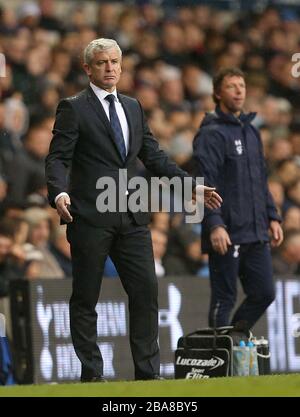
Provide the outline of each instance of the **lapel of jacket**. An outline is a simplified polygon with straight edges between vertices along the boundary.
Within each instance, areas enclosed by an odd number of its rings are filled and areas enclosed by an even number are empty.
[[[126,159],[127,161],[134,148],[134,144],[133,125],[133,118],[134,116],[125,96],[121,94],[117,94],[120,101],[124,110],[128,124],[129,130],[129,147]]]
[[[117,152],[121,159],[123,161],[115,139],[113,131],[111,127],[110,122],[100,101],[90,86],[88,86],[87,89],[87,97],[89,104],[103,124],[104,124]]]

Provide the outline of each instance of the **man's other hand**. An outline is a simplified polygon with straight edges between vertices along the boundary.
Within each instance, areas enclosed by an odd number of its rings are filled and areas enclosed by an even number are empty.
[[[207,208],[212,209],[216,209],[221,207],[222,201],[223,201],[221,197],[215,190],[215,188],[208,187],[203,185],[197,185],[193,192],[193,194],[192,198],[194,202],[199,200],[199,203],[201,198],[200,196],[204,195],[204,204]]]
[[[227,253],[228,249],[229,246],[232,245],[229,235],[224,227],[220,226],[219,226],[212,230],[212,231],[210,235],[210,239],[212,244],[213,250],[222,255],[224,255]]]
[[[56,203],[57,213],[58,211],[59,216],[67,223],[69,223],[73,221],[73,218],[70,213],[68,209],[71,203],[69,196],[65,195],[61,195],[63,196],[59,197]]]
[[[283,231],[279,222],[275,220],[274,220],[270,222],[270,228],[269,228],[271,235],[271,246],[273,247],[277,247],[282,243],[283,239]]]

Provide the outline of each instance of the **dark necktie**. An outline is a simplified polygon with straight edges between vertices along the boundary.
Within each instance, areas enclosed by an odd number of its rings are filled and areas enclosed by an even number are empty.
[[[114,133],[116,143],[122,158],[124,162],[126,158],[126,150],[125,143],[121,126],[116,110],[115,105],[115,96],[112,94],[105,96],[105,100],[107,100],[110,104],[109,108],[110,122],[112,129]]]

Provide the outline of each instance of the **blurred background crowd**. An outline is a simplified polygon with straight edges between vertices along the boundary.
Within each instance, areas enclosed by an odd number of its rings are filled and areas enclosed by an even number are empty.
[[[247,73],[247,97],[245,110],[258,112],[254,122],[261,132],[266,159],[270,190],[283,219],[285,238],[283,245],[273,256],[275,274],[299,275],[300,251],[300,79],[292,76],[292,55],[300,50],[300,22],[297,9],[268,7],[260,11],[240,11],[216,9],[207,5],[165,6],[159,2],[114,2],[41,0],[34,2],[20,1],[0,2],[0,50],[6,61],[5,76],[0,77],[0,297],[7,295],[10,279],[62,278],[71,276],[70,253],[64,227],[60,226],[56,211],[48,206],[44,172],[44,162],[51,139],[56,107],[61,98],[75,94],[87,86],[87,79],[81,67],[83,48],[92,40],[99,37],[116,38],[123,51],[123,72],[118,88],[119,92],[136,97],[142,104],[153,132],[163,149],[185,170],[193,173],[192,141],[206,111],[214,111],[212,96],[212,76],[222,67],[238,66]],[[180,214],[154,213],[151,227],[157,275],[195,275],[208,278],[207,258],[201,251],[201,225],[185,225]],[[108,258],[105,272],[106,276],[116,276],[114,266]]]

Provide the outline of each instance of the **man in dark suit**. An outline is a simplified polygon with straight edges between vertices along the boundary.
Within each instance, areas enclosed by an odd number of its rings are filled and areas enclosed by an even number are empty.
[[[114,40],[101,38],[93,41],[84,50],[84,68],[90,80],[89,87],[75,96],[62,100],[58,107],[49,154],[46,160],[46,172],[50,204],[56,208],[63,221],[67,222],[67,236],[71,246],[73,274],[73,290],[70,302],[70,321],[72,338],[75,350],[82,364],[81,381],[103,381],[103,360],[96,342],[97,335],[96,330],[97,316],[95,308],[99,296],[105,259],[110,255],[117,269],[124,288],[129,297],[130,343],[134,362],[136,379],[159,379],[159,368],[157,282],[155,274],[151,238],[147,225],[149,221],[149,213],[141,212],[98,212],[96,205],[98,191],[96,187],[97,179],[109,176],[114,180],[118,189],[121,185],[119,179],[119,170],[127,169],[128,180],[135,175],[138,157],[153,174],[170,178],[177,176],[183,179],[188,175],[169,160],[166,154],[160,150],[147,125],[141,105],[137,100],[117,93],[116,86],[120,78],[122,53],[118,45]],[[204,203],[211,207],[219,207],[221,199],[213,189],[204,187]]]

